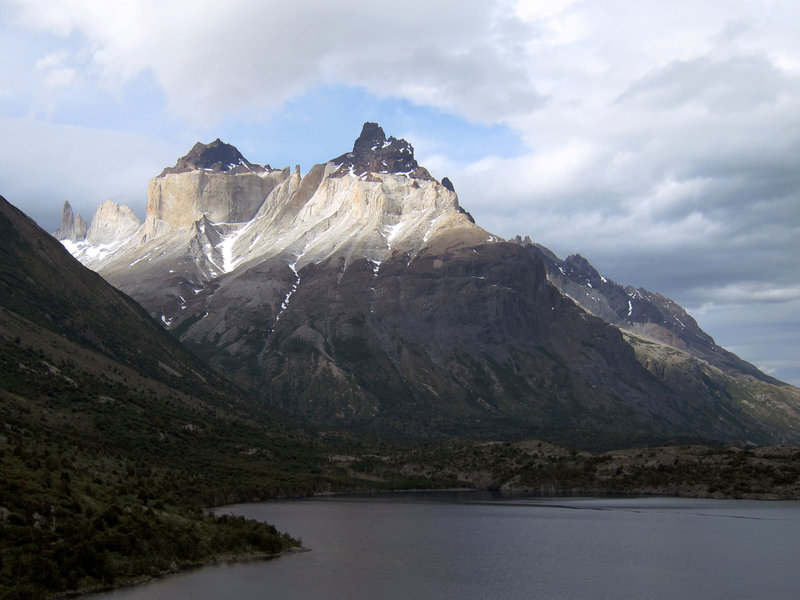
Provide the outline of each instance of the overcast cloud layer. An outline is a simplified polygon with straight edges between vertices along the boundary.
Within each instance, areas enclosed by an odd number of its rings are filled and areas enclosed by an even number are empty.
[[[690,310],[716,341],[779,378],[800,385],[800,35],[800,4],[793,0],[659,1],[571,0],[354,2],[228,0],[157,1],[0,0],[0,34],[6,46],[0,65],[0,121],[5,143],[0,152],[0,192],[50,229],[65,198],[87,217],[106,196],[142,211],[147,179],[172,163],[196,141],[219,137],[238,146],[250,159],[279,166],[300,161],[304,170],[348,149],[364,120],[378,120],[390,135],[406,137],[417,149],[417,158],[437,176],[453,179],[462,203],[486,229],[503,236],[528,235],[563,256],[579,251],[609,278],[668,295]]]

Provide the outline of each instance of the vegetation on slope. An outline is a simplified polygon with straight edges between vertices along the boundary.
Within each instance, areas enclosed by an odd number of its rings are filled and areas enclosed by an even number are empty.
[[[514,442],[452,442],[429,447],[373,453],[369,455],[336,457],[339,466],[347,472],[373,481],[376,490],[388,484],[396,488],[404,476],[408,482],[428,482],[426,487],[432,485],[539,494],[647,494],[694,497],[774,499],[800,499],[800,449],[784,447],[739,448],[696,445],[679,445],[613,450],[595,453],[580,451],[537,440]]]
[[[800,498],[800,450],[719,448],[691,445],[588,453],[540,441],[500,442],[451,442],[426,446],[403,446],[334,433],[317,433],[271,411],[220,409],[206,390],[191,396],[140,375],[99,355],[0,310],[0,563],[0,596],[35,598],[69,590],[115,585],[206,562],[220,556],[267,555],[296,547],[297,542],[266,524],[205,514],[201,507],[240,501],[335,491],[461,487],[542,493],[644,493],[721,497]]]
[[[204,514],[202,507],[216,502],[312,492],[316,487],[313,449],[301,430],[268,437],[272,430],[234,414],[221,414],[200,404],[190,410],[180,393],[114,365],[105,375],[78,365],[92,358],[104,365],[103,358],[61,340],[64,356],[25,345],[20,337],[9,339],[6,319],[0,341],[0,597],[42,597],[56,592],[109,585],[205,562],[220,555],[262,555],[288,551],[299,543],[265,524]]]
[[[61,245],[0,197],[0,522],[0,597],[34,597],[148,576],[222,555],[270,554],[294,548],[298,542],[264,524],[207,516],[201,506],[249,498],[312,492],[320,484],[313,432],[294,419],[256,403],[191,355],[130,299],[73,259]]]

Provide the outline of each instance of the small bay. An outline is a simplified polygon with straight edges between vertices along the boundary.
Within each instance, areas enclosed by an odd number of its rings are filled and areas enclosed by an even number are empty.
[[[335,496],[234,505],[216,511],[266,521],[302,540],[309,552],[290,554],[271,560],[221,564],[169,577],[136,587],[91,596],[116,600],[205,599],[227,598],[247,600],[266,598],[293,599],[411,598],[506,599],[694,599],[796,598],[800,583],[796,554],[800,541],[800,502],[779,502],[669,498],[513,498],[485,493],[440,492],[367,496]]]

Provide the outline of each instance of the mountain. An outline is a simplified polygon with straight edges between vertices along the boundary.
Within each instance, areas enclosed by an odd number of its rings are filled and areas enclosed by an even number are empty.
[[[800,390],[768,378],[714,344],[679,307],[655,294],[626,290],[610,282],[605,295],[586,291],[603,285],[603,278],[580,256],[561,261],[540,245],[506,242],[479,227],[459,203],[451,181],[434,179],[415,159],[411,144],[386,135],[376,123],[366,123],[351,150],[305,173],[250,164],[232,147],[218,141],[198,146],[150,182],[145,221],[134,233],[118,231],[110,253],[88,238],[70,246],[74,255],[142,304],[173,335],[216,368],[272,404],[319,423],[403,437],[534,435],[565,441],[699,438],[760,443],[800,440]],[[572,299],[587,293],[594,301]]]
[[[682,307],[670,299],[642,288],[621,285],[603,276],[580,254],[572,255],[563,260],[543,246],[534,243],[527,237],[516,236],[509,242],[533,249],[544,262],[548,278],[565,296],[569,297],[588,312],[599,317],[629,334],[663,344],[689,354],[720,369],[774,384],[781,384],[778,380],[763,373],[754,366],[716,344],[713,340]]]

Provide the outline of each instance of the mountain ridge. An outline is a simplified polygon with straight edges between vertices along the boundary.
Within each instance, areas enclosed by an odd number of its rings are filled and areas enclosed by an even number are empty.
[[[756,367],[716,344],[712,337],[703,331],[692,316],[673,300],[645,289],[622,285],[604,277],[581,254],[571,255],[562,260],[546,248],[518,235],[508,241],[535,250],[543,259],[548,273],[548,277],[564,295],[568,296],[589,312],[622,329],[637,335],[663,343],[692,355],[722,369],[731,369],[767,382],[778,384],[782,382],[762,372]]]

